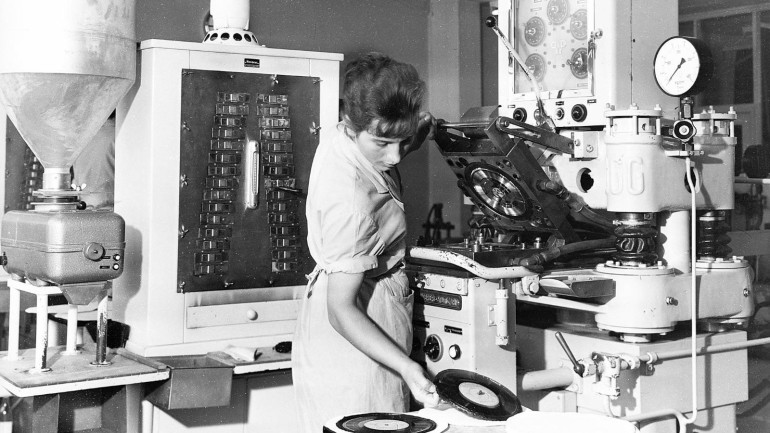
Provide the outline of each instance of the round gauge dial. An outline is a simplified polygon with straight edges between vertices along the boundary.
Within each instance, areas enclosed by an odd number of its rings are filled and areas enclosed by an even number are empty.
[[[532,54],[525,59],[525,64],[532,75],[537,81],[541,81],[546,71],[546,60],[542,55],[538,54]]]
[[[586,9],[578,9],[572,16],[570,20],[570,32],[575,39],[581,40],[586,38],[587,34],[587,14]]]
[[[654,61],[654,76],[658,85],[663,92],[671,96],[694,95],[703,90],[711,77],[713,70],[713,60],[709,48],[703,41],[688,37],[676,36],[666,40],[658,49]]]
[[[569,15],[569,5],[567,0],[549,0],[547,7],[547,15],[552,24],[560,24],[564,22]]]
[[[587,77],[588,73],[587,48],[580,48],[574,51],[568,63],[570,65],[570,69],[572,73],[576,78],[583,79]]]
[[[534,17],[529,19],[525,25],[524,33],[524,37],[527,43],[532,46],[536,46],[540,44],[543,40],[546,34],[545,23],[542,18],[538,17]]]

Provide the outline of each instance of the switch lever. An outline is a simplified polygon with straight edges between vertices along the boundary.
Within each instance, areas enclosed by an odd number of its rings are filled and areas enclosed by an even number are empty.
[[[579,363],[570,349],[566,341],[563,336],[560,332],[556,332],[555,337],[573,365],[573,369],[578,375],[582,377],[585,370],[585,366]]]

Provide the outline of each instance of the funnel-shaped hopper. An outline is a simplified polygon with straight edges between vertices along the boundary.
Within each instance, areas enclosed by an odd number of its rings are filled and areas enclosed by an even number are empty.
[[[69,168],[97,132],[134,81],[136,52],[134,22],[134,0],[26,0],[21,2],[4,2],[3,12],[0,16],[0,58],[6,59],[0,63],[0,98],[17,129],[44,166],[44,189],[67,189],[69,185]]]

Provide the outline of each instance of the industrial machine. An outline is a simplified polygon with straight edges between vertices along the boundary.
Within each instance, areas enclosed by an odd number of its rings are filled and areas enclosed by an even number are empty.
[[[440,122],[435,140],[459,187],[480,211],[470,222],[470,237],[463,242],[412,247],[408,264],[419,299],[415,320],[415,356],[434,374],[450,367],[475,371],[515,389],[526,407],[547,411],[600,413],[639,422],[642,432],[689,431],[727,432],[735,430],[735,405],[748,397],[745,325],[753,313],[751,268],[743,258],[730,255],[725,218],[733,206],[734,112],[694,111],[692,98],[710,78],[711,58],[704,43],[677,35],[677,4],[669,1],[521,0],[499,2],[498,17],[487,23],[501,38],[499,81],[501,106],[470,109],[458,122]]]
[[[69,303],[69,315],[67,353],[77,353],[74,334],[77,321],[77,306],[99,301],[99,335],[106,336],[106,304],[111,281],[121,275],[123,269],[124,221],[118,214],[107,211],[83,210],[78,191],[72,187],[70,171],[72,164],[102,125],[134,81],[134,6],[132,2],[111,1],[99,8],[83,7],[83,2],[65,5],[58,3],[42,10],[38,2],[27,2],[8,6],[3,15],[4,40],[0,45],[0,50],[7,60],[0,69],[0,97],[9,117],[32,150],[42,166],[42,187],[32,192],[31,210],[6,212],[2,221],[2,264],[11,277],[11,310],[9,359],[19,361],[18,330],[19,291],[28,292],[37,296],[38,322],[34,372],[48,372],[50,368],[46,362],[46,327],[49,295],[63,293]],[[104,338],[98,338],[95,365],[106,365],[106,347]],[[41,25],[60,35],[52,40],[40,31]]]

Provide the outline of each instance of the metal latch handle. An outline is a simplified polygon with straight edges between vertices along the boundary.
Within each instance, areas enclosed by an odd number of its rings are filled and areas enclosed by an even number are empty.
[[[244,152],[245,164],[245,179],[244,204],[247,209],[257,209],[259,205],[259,194],[260,190],[259,183],[259,179],[261,168],[261,161],[258,143],[254,140],[249,140],[246,144]]]

